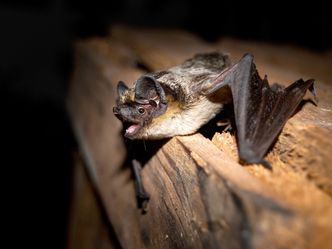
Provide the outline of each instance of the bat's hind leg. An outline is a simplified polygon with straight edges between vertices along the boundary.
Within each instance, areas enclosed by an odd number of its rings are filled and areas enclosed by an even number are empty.
[[[138,206],[141,210],[142,208],[142,212],[145,213],[147,212],[147,205],[150,198],[149,194],[146,191],[144,187],[142,179],[141,174],[142,167],[140,162],[134,159],[133,161],[132,159],[132,164],[135,181],[135,187],[136,195]]]

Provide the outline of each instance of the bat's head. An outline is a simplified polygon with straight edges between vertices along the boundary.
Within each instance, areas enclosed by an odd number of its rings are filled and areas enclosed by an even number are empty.
[[[129,88],[121,81],[117,85],[118,97],[116,105],[113,109],[114,115],[122,121],[126,130],[125,132],[125,136],[131,139],[137,139],[141,138],[144,131],[153,118],[162,114],[166,111],[167,105],[165,93],[159,82],[158,82],[152,77],[144,75],[137,80],[133,88]]]

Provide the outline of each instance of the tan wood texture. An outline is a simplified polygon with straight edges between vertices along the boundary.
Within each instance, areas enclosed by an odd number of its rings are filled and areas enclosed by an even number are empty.
[[[111,29],[109,38],[96,38],[78,42],[76,46],[76,63],[68,99],[68,105],[73,127],[88,169],[122,248],[332,248],[329,240],[332,235],[332,161],[332,90],[330,57],[286,46],[276,46],[226,39],[210,45],[190,34],[178,31],[143,30],[118,26]],[[271,152],[267,156],[273,166],[272,173],[259,165],[242,166],[237,162],[236,145],[232,136],[224,132],[218,133],[210,140],[199,134],[172,138],[151,154],[142,171],[144,184],[151,197],[147,213],[143,215],[137,208],[130,165],[126,160],[127,152],[121,132],[121,123],[114,117],[112,110],[116,96],[116,84],[120,80],[130,83],[147,70],[159,70],[179,63],[195,54],[217,49],[229,52],[234,62],[245,52],[253,52],[261,75],[268,74],[271,81],[288,84],[301,77],[317,79],[317,91],[320,101],[317,107],[308,103],[288,122]],[[151,143],[136,142],[131,151],[149,151]]]
[[[111,226],[104,212],[104,209],[99,200],[99,195],[96,195],[95,190],[88,176],[85,166],[81,157],[76,155],[74,165],[74,175],[71,211],[68,226],[68,236],[67,249],[89,249],[93,248],[104,249],[114,249],[118,248],[118,242]]]

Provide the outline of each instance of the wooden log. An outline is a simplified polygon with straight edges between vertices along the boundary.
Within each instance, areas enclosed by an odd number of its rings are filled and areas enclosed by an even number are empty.
[[[331,104],[332,94],[331,88],[332,84],[332,60],[328,56],[318,55],[300,48],[295,48],[288,46],[274,46],[267,44],[237,41],[230,39],[224,39],[210,46],[182,32],[177,32],[172,35],[167,32],[153,32],[149,31],[146,37],[146,30],[140,30],[123,27],[114,27],[112,33],[119,40],[135,50],[138,57],[153,70],[159,70],[162,64],[158,62],[158,58],[162,57],[169,63],[168,67],[177,59],[182,61],[191,56],[194,51],[209,51],[217,49],[228,52],[234,56],[234,61],[239,60],[245,52],[252,52],[255,56],[255,60],[261,75],[267,74],[272,82],[276,82],[287,85],[302,77],[316,79],[317,94],[320,100],[318,108],[313,105],[305,105],[303,110],[293,117],[287,124],[276,146],[277,154],[281,156],[280,160],[293,167],[302,168],[306,168],[307,173],[315,183],[327,193],[332,196],[332,167],[328,166],[331,158],[329,151],[332,151],[331,135],[332,125],[331,121],[332,119]],[[290,151],[292,151],[292,155],[283,153],[286,148]],[[160,48],[172,48],[172,53],[165,49],[157,49]],[[308,137],[312,138],[308,144]],[[311,177],[311,175],[319,176],[321,177]],[[301,147],[295,146],[300,143]],[[228,143],[233,142],[233,140],[226,142]],[[188,44],[193,44],[193,46],[188,46]],[[312,161],[311,165],[307,161]],[[191,43],[189,39],[193,40]],[[148,52],[150,48],[152,51]]]
[[[68,238],[67,249],[89,249],[93,248],[104,249],[114,249],[119,248],[117,240],[107,219],[105,219],[103,209],[92,185],[81,157],[77,154],[74,161],[74,175],[70,218],[68,228]]]
[[[123,248],[290,248],[331,248],[328,240],[332,233],[332,202],[329,190],[331,179],[329,174],[331,167],[327,162],[332,159],[328,151],[331,147],[331,101],[325,96],[331,93],[331,86],[319,82],[318,94],[323,96],[320,106],[315,108],[306,104],[301,112],[294,116],[286,127],[275,147],[267,158],[273,162],[274,171],[270,172],[259,166],[243,167],[237,163],[235,146],[233,137],[226,133],[216,134],[211,141],[199,134],[169,139],[152,157],[143,168],[143,180],[147,190],[151,196],[147,214],[142,215],[136,207],[133,182],[130,178],[130,166],[124,167],[126,153],[121,132],[121,124],[112,114],[112,107],[115,101],[117,80],[132,82],[144,71],[138,69],[137,63],[143,63],[147,69],[155,70],[174,65],[196,53],[215,49],[216,45],[209,45],[200,41],[193,36],[178,32],[147,31],[116,27],[109,39],[95,39],[78,43],[77,48],[76,70],[73,76],[68,102],[72,123],[91,175],[102,200],[111,223]],[[292,163],[294,151],[301,151],[302,165],[306,165],[306,169],[316,167],[316,178],[325,178],[324,184],[319,184],[306,175],[306,170],[295,161]],[[302,134],[303,129],[305,135],[310,134],[311,147],[316,146],[317,150],[312,150],[304,144],[296,144],[297,141],[309,141]]]

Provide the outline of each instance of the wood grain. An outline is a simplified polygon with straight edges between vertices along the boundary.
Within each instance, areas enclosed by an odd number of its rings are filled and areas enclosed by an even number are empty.
[[[103,213],[104,209],[99,201],[88,175],[82,159],[77,153],[75,153],[74,176],[71,207],[70,218],[68,228],[68,236],[67,249],[89,249],[93,248],[106,249],[117,249],[119,244],[111,226]]]
[[[123,248],[331,248],[329,239],[332,235],[331,167],[329,163],[332,159],[331,134],[332,117],[331,86],[327,82],[329,72],[318,67],[301,76],[317,76],[318,81],[317,85],[320,101],[318,108],[308,103],[287,123],[273,150],[267,156],[275,169],[271,172],[258,165],[244,167],[237,162],[236,147],[233,136],[228,133],[218,133],[210,140],[198,134],[170,139],[154,153],[144,166],[143,179],[145,186],[151,197],[147,214],[142,215],[135,204],[134,187],[129,166],[126,162],[126,150],[124,141],[121,135],[121,123],[112,115],[112,107],[115,102],[117,80],[123,80],[130,83],[146,70],[158,70],[178,63],[198,52],[210,51],[220,47],[232,47],[232,54],[241,54],[245,48],[244,42],[238,41],[239,49],[236,49],[236,41],[232,41],[232,46],[226,43],[208,44],[189,34],[178,31],[166,31],[142,30],[117,26],[111,30],[111,36],[106,39],[92,39],[76,43],[76,64],[68,100],[68,105],[73,127],[91,176],[103,203],[109,219]],[[286,70],[281,64],[285,58],[284,47],[274,47],[270,45],[270,49],[257,54],[258,69],[269,70],[274,78],[283,83],[289,83],[304,72],[301,64]],[[134,143],[134,151],[144,150],[144,143]],[[320,60],[318,55],[308,56],[310,60]],[[146,155],[150,150],[150,144],[146,144]],[[293,49],[292,56],[299,52]],[[254,44],[248,43],[250,47],[255,48]]]

